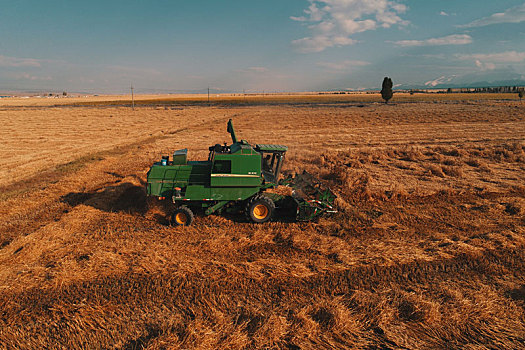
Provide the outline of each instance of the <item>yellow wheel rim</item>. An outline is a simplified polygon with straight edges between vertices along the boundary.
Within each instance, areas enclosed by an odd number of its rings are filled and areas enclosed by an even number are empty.
[[[267,207],[265,205],[259,204],[260,205],[256,205],[253,209],[253,214],[255,218],[261,220],[261,219],[265,219],[268,215],[269,211]]]
[[[175,219],[176,223],[180,225],[185,225],[187,221],[187,217],[185,213],[180,212],[176,214]]]

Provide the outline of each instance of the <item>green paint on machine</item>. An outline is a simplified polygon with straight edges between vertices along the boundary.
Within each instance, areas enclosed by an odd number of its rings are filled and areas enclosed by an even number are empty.
[[[208,161],[187,161],[187,149],[175,151],[171,162],[165,155],[161,162],[154,163],[147,174],[147,195],[171,199],[176,207],[171,222],[177,225],[189,225],[193,219],[193,213],[191,209],[206,208],[205,215],[228,208],[235,207],[245,211],[247,217],[253,221],[259,223],[269,221],[274,213],[276,202],[261,192],[267,189],[279,185],[279,177],[287,149],[287,146],[263,144],[252,146],[245,140],[237,140],[231,118],[228,123],[227,131],[231,134],[233,143],[229,146],[217,144],[209,148]],[[303,200],[294,199],[289,201],[294,204],[298,210],[308,204]],[[331,203],[327,205],[331,208]]]

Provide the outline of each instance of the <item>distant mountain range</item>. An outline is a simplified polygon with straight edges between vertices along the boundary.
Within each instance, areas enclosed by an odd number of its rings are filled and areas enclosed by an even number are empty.
[[[525,75],[514,72],[516,71],[505,69],[497,69],[474,74],[441,76],[435,79],[428,81],[421,85],[417,84],[411,85],[401,85],[396,88],[413,89],[417,88],[430,89],[463,88],[479,88],[488,87],[511,86],[525,86]]]
[[[446,78],[442,77],[432,81],[427,82],[424,86],[411,87],[414,88],[438,89],[451,88],[480,88],[489,87],[512,86],[525,86],[525,80],[523,79],[500,80],[486,81],[460,82],[455,82],[453,78]]]

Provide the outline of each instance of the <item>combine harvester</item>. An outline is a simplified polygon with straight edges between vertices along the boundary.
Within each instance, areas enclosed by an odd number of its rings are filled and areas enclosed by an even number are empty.
[[[323,187],[320,182],[306,172],[302,174],[278,181],[288,147],[280,145],[258,144],[251,146],[246,140],[237,140],[231,118],[228,123],[227,130],[231,135],[233,144],[229,146],[217,144],[210,147],[208,161],[187,161],[187,149],[175,151],[171,162],[168,156],[163,156],[161,162],[156,162],[147,173],[147,194],[163,200],[172,200],[175,206],[170,222],[174,225],[190,225],[194,218],[194,212],[203,209],[206,216],[216,212],[244,212],[249,220],[255,223],[263,223],[271,220],[277,210],[278,214],[292,213],[299,222],[312,220],[326,213],[334,213],[333,203],[336,197],[331,190]],[[292,188],[292,195],[284,195],[265,191],[278,186],[287,186]]]

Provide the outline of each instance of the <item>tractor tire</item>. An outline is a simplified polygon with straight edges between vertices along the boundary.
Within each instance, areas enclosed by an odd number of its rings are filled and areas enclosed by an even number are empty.
[[[180,206],[175,210],[171,216],[170,224],[174,226],[189,226],[193,222],[194,216],[194,215],[191,209],[185,206]]]
[[[259,196],[255,196],[249,200],[246,206],[246,215],[249,220],[255,223],[261,223],[268,222],[272,217],[274,213],[275,209],[275,205],[273,201],[267,197],[262,195],[257,195]]]

